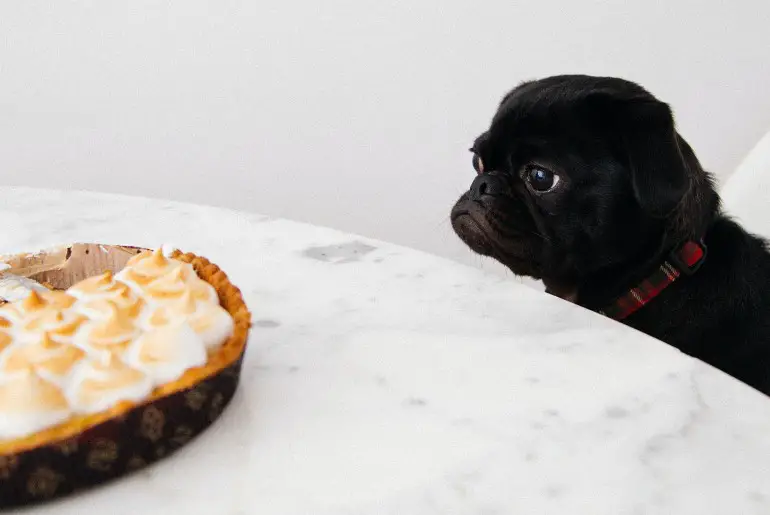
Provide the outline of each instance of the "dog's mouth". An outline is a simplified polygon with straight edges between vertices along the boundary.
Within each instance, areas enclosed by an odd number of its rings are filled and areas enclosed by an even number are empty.
[[[485,219],[478,209],[472,209],[468,207],[453,210],[451,218],[452,226],[455,232],[465,244],[475,252],[485,256],[496,258],[496,249],[494,243],[494,237],[491,235],[492,231]]]
[[[542,238],[530,230],[520,230],[516,227],[525,226],[527,222],[507,220],[504,213],[463,196],[455,205],[451,213],[451,221],[453,229],[460,239],[475,253],[492,258],[500,262],[516,274],[540,278],[536,248]]]

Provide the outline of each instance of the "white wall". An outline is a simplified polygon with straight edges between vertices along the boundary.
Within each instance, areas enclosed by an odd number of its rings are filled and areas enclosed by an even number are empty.
[[[5,2],[0,12],[0,183],[96,190],[165,197],[252,210],[328,225],[406,244],[475,263],[450,232],[446,213],[473,176],[466,147],[486,125],[500,96],[519,81],[546,74],[570,72],[621,75],[639,81],[675,107],[681,129],[710,169],[725,176],[770,125],[770,3],[766,0],[572,1],[368,0],[160,1],[36,2]]]

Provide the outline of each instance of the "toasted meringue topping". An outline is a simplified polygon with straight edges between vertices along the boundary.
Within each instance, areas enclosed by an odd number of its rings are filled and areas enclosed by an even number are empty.
[[[64,310],[71,307],[76,302],[76,298],[67,292],[57,291],[47,291],[40,294],[48,306],[48,307],[59,310]]]
[[[7,319],[12,322],[18,321],[27,316],[37,314],[46,306],[46,302],[39,292],[33,290],[22,300],[4,305],[0,310],[0,316]]]
[[[87,339],[86,347],[89,344],[99,350],[115,350],[126,346],[134,338],[138,335],[139,329],[136,325],[134,319],[130,317],[128,313],[119,309],[114,303],[110,303],[108,309],[109,313],[102,319],[91,322],[88,330],[85,335]]]
[[[211,349],[219,345],[232,335],[234,327],[233,320],[229,313],[218,305],[195,301],[189,291],[183,300],[166,308],[171,320],[184,319],[202,340],[207,349]]]
[[[83,315],[74,314],[67,322],[55,327],[47,329],[46,332],[53,341],[64,344],[73,345],[78,334],[87,319]]]
[[[215,288],[208,283],[196,277],[196,279],[190,285],[191,292],[195,299],[204,302],[219,305],[220,303],[218,295]]]
[[[219,346],[233,334],[234,328],[234,323],[232,318],[228,312],[218,305],[207,305],[205,309],[197,316],[191,317],[189,322],[194,331],[201,337],[207,349],[213,349]]]
[[[16,321],[21,319],[21,315],[19,313],[16,305],[12,303],[8,303],[0,307],[0,327],[4,328],[8,328],[12,326]]]
[[[207,360],[207,354],[202,340],[190,327],[187,323],[182,323],[167,324],[145,333],[134,342],[126,354],[126,361],[132,366],[147,373],[151,378],[155,386],[161,385],[179,379],[187,369],[204,365]]]
[[[229,313],[218,305],[196,300],[193,292],[187,289],[176,302],[163,304],[150,313],[143,324],[147,329],[152,329],[183,321],[187,323],[202,340],[207,349],[215,348],[231,336],[234,328],[233,320]]]
[[[44,303],[43,307],[31,309],[25,313],[18,311],[16,320],[12,324],[10,330],[14,332],[20,341],[30,340],[34,341],[40,338],[42,333],[49,332],[55,334],[55,340],[66,340],[69,334],[76,329],[79,324],[79,318],[76,312],[70,309],[75,300],[74,298],[61,292],[48,292],[39,296]]]
[[[199,305],[199,303],[191,290],[187,290],[181,297],[178,303],[175,303],[173,307],[173,312],[187,316],[194,314]]]
[[[145,373],[130,367],[114,354],[106,353],[100,360],[88,359],[76,371],[70,387],[67,392],[67,397],[73,410],[79,413],[95,413],[106,410],[118,403],[123,401],[138,402],[147,397],[152,391],[151,381]]]
[[[36,281],[25,277],[11,274],[3,273],[0,267],[0,298],[9,302],[19,301],[26,297],[32,291],[42,292],[48,289]],[[1,266],[6,264],[0,263]]]
[[[29,321],[38,317],[64,310],[72,306],[75,301],[73,297],[63,292],[55,292],[51,291],[41,292],[33,291],[21,301],[7,304],[0,308],[0,317],[4,318],[12,324],[25,319]]]
[[[187,281],[189,272],[183,267],[179,267],[160,277],[145,287],[144,291],[148,297],[158,302],[177,299],[183,295],[187,289]]]
[[[152,310],[144,322],[145,327],[150,330],[170,324],[172,320],[172,316],[168,308],[162,306]]]
[[[69,376],[75,366],[84,356],[83,351],[70,345],[54,342],[48,334],[43,334],[36,342],[17,345],[10,349],[3,365],[3,371],[7,373],[19,372],[31,367],[39,374],[53,383],[60,384]]]
[[[90,318],[103,318],[111,315],[111,304],[116,305],[119,309],[128,311],[128,316],[136,317],[141,309],[142,300],[124,283],[115,280],[109,271],[104,274],[87,279],[70,288],[69,293],[79,299],[79,311]]]
[[[130,289],[128,289],[113,297],[104,297],[93,300],[83,301],[79,304],[78,309],[85,317],[96,320],[108,318],[112,315],[115,308],[129,318],[136,318],[141,312],[145,305],[145,301],[140,297],[136,296]]]
[[[33,291],[25,297],[20,304],[21,308],[24,313],[28,313],[43,309],[48,303],[41,294],[37,291]]]
[[[13,342],[13,337],[9,334],[4,331],[0,331],[0,353],[6,348]]]
[[[168,258],[163,253],[161,248],[151,252],[147,251],[141,253],[133,257],[128,261],[126,266],[116,277],[122,281],[140,288],[147,285],[159,277],[181,266],[182,262]]]
[[[46,309],[40,311],[38,315],[33,317],[28,317],[16,324],[20,331],[35,333],[62,330],[66,332],[68,327],[76,325],[79,317],[76,313],[53,309]]]
[[[64,395],[58,387],[44,379],[30,367],[13,373],[0,375],[0,439],[18,438],[41,430],[65,421],[71,416],[71,411]]]
[[[105,273],[85,279],[74,285],[68,291],[69,294],[78,298],[89,297],[109,296],[124,285],[114,280],[112,272],[108,271]]]
[[[19,324],[24,331],[29,331],[34,332],[44,330],[52,327],[56,327],[64,324],[64,315],[61,311],[49,309],[41,312],[38,316],[32,317],[22,320]]]

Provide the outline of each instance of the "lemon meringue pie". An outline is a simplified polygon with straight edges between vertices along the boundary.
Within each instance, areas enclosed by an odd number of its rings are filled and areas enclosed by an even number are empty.
[[[130,258],[123,269],[115,273],[108,271],[79,281],[62,292],[31,287],[25,296],[0,307],[0,455],[27,450],[48,441],[69,438],[86,429],[152,400],[188,388],[231,363],[242,353],[248,327],[242,320],[245,309],[237,289],[219,291],[216,281],[231,286],[219,269],[205,261],[194,267],[196,256],[175,252],[169,257],[159,250],[140,252]],[[237,292],[237,302],[221,302],[228,292]]]

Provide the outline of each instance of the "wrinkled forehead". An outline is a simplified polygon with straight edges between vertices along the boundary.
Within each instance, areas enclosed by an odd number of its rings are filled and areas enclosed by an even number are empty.
[[[602,120],[585,95],[578,95],[568,89],[553,86],[549,88],[537,88],[530,86],[520,92],[512,94],[501,104],[492,120],[490,131],[492,135],[503,133],[515,137],[535,137],[546,138],[561,137],[580,138],[584,135],[603,131]]]
[[[514,158],[542,157],[555,159],[568,154],[573,155],[578,154],[586,160],[593,160],[607,157],[612,148],[612,138],[608,127],[603,127],[600,119],[585,112],[578,107],[579,100],[543,106],[534,106],[525,102],[515,101],[501,108],[488,130],[476,139],[475,146],[481,154],[497,161]]]

